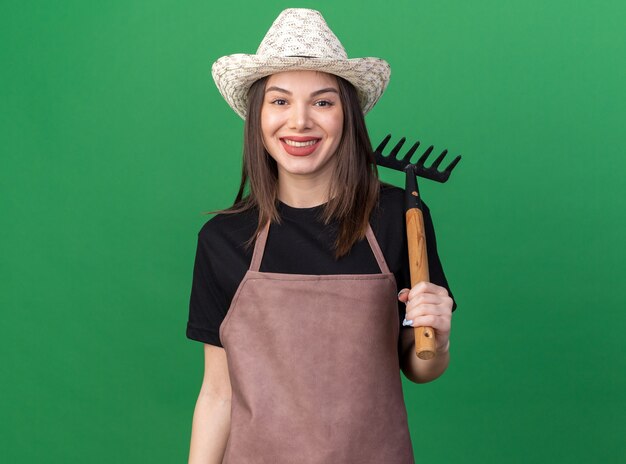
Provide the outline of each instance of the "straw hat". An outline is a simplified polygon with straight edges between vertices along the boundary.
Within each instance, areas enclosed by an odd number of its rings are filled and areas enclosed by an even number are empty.
[[[251,85],[262,77],[289,70],[316,70],[340,76],[353,84],[357,90],[363,113],[367,113],[376,103],[386,88],[390,75],[390,68],[387,62],[378,58],[360,58],[348,59],[345,49],[317,10],[293,8],[282,11],[270,28],[261,43],[255,55],[235,54],[219,58],[212,66],[212,76],[221,94],[237,114],[245,120],[247,108],[247,94]]]

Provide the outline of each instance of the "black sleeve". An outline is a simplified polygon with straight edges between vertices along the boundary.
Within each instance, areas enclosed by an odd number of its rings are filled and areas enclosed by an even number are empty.
[[[198,234],[198,238],[189,308],[189,316],[186,333],[188,338],[223,348],[219,335],[220,327],[228,311],[236,291],[250,264],[253,248],[246,247],[246,243],[256,230],[257,218],[256,211],[234,214],[218,214],[204,224]]]
[[[188,338],[216,346],[222,347],[219,335],[219,328],[227,312],[228,304],[224,301],[225,296],[218,286],[213,266],[209,245],[202,231],[198,235],[197,247],[194,267],[188,319],[186,334]]]

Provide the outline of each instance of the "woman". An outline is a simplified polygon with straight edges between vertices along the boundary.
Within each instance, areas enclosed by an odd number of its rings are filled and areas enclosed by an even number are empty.
[[[227,102],[245,120],[243,177],[235,205],[207,222],[199,234],[187,336],[205,343],[205,375],[194,414],[189,463],[414,463],[399,370],[414,382],[427,382],[440,376],[447,368],[451,312],[454,306],[437,254],[430,215],[425,211],[431,283],[421,282],[410,290],[402,207],[403,190],[379,184],[363,116],[374,105],[388,84],[388,63],[376,58],[348,59],[340,43],[317,11],[293,8],[280,13],[255,54],[221,57],[213,66],[214,80]],[[432,326],[437,332],[437,357],[428,361],[419,360],[414,352],[414,331],[400,327]]]

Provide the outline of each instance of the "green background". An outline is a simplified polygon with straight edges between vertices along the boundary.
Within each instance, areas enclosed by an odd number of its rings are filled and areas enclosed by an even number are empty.
[[[433,212],[443,264],[459,307],[453,318],[452,365],[443,377],[428,385],[404,384],[417,462],[460,463],[626,463],[626,358],[624,354],[625,171],[626,4],[622,1],[321,1],[118,1],[3,2],[0,23],[1,320],[0,461],[8,463],[75,463],[186,462],[192,414],[203,371],[202,345],[184,338],[197,231],[208,218],[203,212],[229,205],[239,182],[242,122],[221,98],[210,77],[210,64],[222,54],[253,52],[279,11],[288,6],[318,7],[352,57],[379,56],[391,63],[392,77],[387,92],[366,120],[375,144],[388,132],[464,156],[447,185],[422,182],[422,192]],[[385,172],[384,179],[402,186],[403,178]]]

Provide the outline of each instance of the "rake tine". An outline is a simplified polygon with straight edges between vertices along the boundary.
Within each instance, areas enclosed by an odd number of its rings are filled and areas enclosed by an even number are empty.
[[[458,155],[448,166],[444,171],[444,173],[448,173],[449,176],[449,174],[454,168],[457,165],[461,158],[461,155]]]
[[[437,169],[439,166],[441,162],[445,157],[448,151],[446,148],[432,164],[430,167],[430,169]]]
[[[420,145],[420,141],[417,141],[408,151],[404,157],[402,158],[402,162],[404,162],[408,163],[415,152],[419,146]]]
[[[394,147],[391,151],[388,157],[395,159],[397,159],[397,155],[400,150],[404,144],[407,138],[403,137],[399,140],[399,141]]]
[[[388,134],[381,142],[375,150],[375,152],[381,153],[382,155],[382,152],[388,143],[391,138],[391,134]]]
[[[427,148],[427,149],[424,153],[419,159],[415,165],[420,167],[424,167],[424,163],[431,153],[433,151],[434,147],[432,144],[431,146]]]

